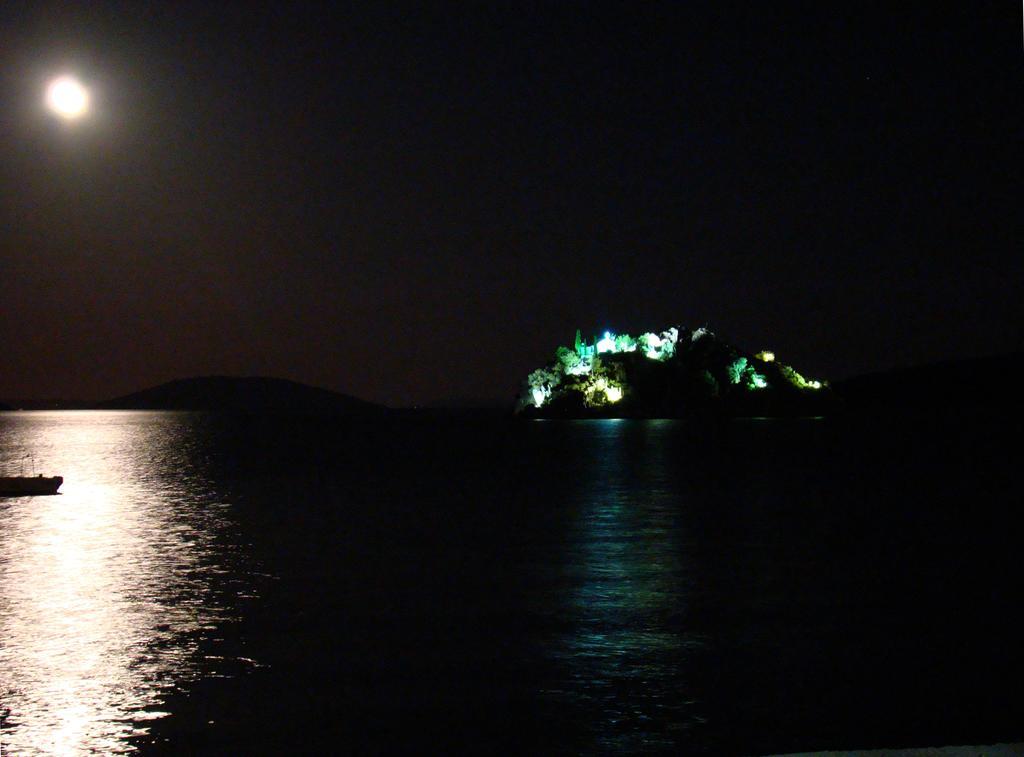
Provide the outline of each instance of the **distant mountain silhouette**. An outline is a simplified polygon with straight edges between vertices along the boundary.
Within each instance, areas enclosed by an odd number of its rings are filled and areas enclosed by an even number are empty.
[[[1024,353],[1018,352],[998,356],[944,361],[933,364],[904,367],[854,377],[833,383],[833,389],[844,405],[851,410],[881,410],[885,411],[922,410],[941,412],[945,409],[980,407],[1014,409],[1024,408],[1024,392],[1021,387],[1021,377],[1024,370]]]
[[[75,399],[45,398],[41,399],[35,398],[8,398],[5,403],[9,410],[61,410],[84,409],[94,409],[96,402],[92,401]]]
[[[437,410],[491,410],[508,411],[509,400],[489,397],[473,397],[453,396],[439,399],[429,402],[417,407],[416,409]]]
[[[332,391],[278,378],[209,376],[176,380],[97,404],[99,408],[112,409],[195,410],[252,413],[267,412],[279,413],[365,415],[386,412],[385,407]]]
[[[4,404],[5,403],[0,403],[0,411],[9,411],[13,409],[9,406]]]

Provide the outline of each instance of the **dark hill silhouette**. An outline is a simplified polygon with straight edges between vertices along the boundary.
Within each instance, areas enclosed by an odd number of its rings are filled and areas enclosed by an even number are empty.
[[[60,410],[93,409],[96,405],[95,401],[76,399],[50,398],[7,398],[4,404],[11,410]]]
[[[109,409],[198,410],[228,412],[257,413],[263,412],[309,414],[366,415],[386,412],[385,407],[332,391],[278,378],[210,376],[176,380],[137,392],[99,403],[97,407]]]
[[[9,406],[4,404],[5,403],[0,402],[0,411],[9,411],[13,409]]]
[[[1024,408],[1024,396],[1019,383],[1024,367],[1024,351],[997,356],[953,360],[927,365],[905,367],[853,377],[835,383],[833,388],[845,407],[852,410],[896,412],[901,411],[942,411],[983,407],[998,409],[1017,410]]]

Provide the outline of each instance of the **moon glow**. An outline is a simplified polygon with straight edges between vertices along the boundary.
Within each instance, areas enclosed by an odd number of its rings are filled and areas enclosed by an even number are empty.
[[[89,103],[89,93],[77,79],[69,76],[62,76],[52,81],[48,86],[46,92],[46,102],[51,111],[60,117],[67,120],[74,120],[79,118],[87,112]]]

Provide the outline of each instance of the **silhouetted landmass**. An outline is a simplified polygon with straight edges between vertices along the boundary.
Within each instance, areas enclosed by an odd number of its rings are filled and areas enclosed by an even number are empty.
[[[897,368],[887,371],[867,374],[836,382],[834,392],[848,411],[869,412],[944,412],[975,408],[1003,409],[1018,411],[1024,409],[1024,395],[1021,391],[1019,378],[1024,367],[1024,353],[1019,352],[999,356],[945,361],[933,364]]]
[[[100,403],[96,407],[107,409],[186,410],[196,410],[241,413],[258,413],[262,412],[308,414],[368,415],[386,412],[385,407],[343,394],[282,379],[261,377],[233,377],[213,376],[177,380]]]
[[[508,399],[500,399],[492,397],[448,397],[429,402],[412,408],[418,410],[463,411],[508,411]]]
[[[13,409],[13,408],[1,402],[0,403],[0,411],[9,411]]]
[[[819,416],[835,408],[835,398],[826,382],[806,378],[766,349],[755,354],[744,352],[703,327],[692,331],[680,326],[656,334],[649,332],[635,338],[606,332],[603,338],[584,340],[578,331],[574,348],[558,347],[553,361],[526,377],[517,405],[517,412],[527,417],[562,418],[672,418],[702,416],[755,416],[776,417]]]
[[[46,398],[42,399],[31,398],[26,399],[12,398],[5,401],[10,410],[62,410],[93,409],[96,405],[95,401],[72,399]]]

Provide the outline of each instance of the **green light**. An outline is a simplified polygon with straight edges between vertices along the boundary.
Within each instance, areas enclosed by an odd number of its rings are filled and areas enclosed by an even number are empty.
[[[671,327],[660,334],[662,342],[661,348],[662,354],[662,360],[667,360],[675,355],[678,338],[678,328]]]
[[[556,353],[556,357],[562,367],[562,370],[568,375],[584,375],[590,372],[592,367],[592,358],[589,356],[582,356],[576,351],[570,350],[565,347],[559,347]]]
[[[584,341],[582,339],[580,330],[576,330],[574,350],[581,359],[592,358],[596,352],[595,347],[589,345]]]
[[[551,398],[554,388],[560,385],[562,376],[557,363],[549,367],[541,368],[534,371],[527,376],[527,382],[534,405],[538,408],[542,406]]]
[[[761,374],[752,371],[749,377],[748,387],[752,389],[762,389],[767,388],[768,384],[765,376]]]
[[[808,380],[789,365],[779,364],[780,371],[787,380],[794,386],[803,390],[820,390],[823,386],[822,382],[815,380]]]
[[[738,357],[727,367],[727,371],[732,384],[737,385],[745,382],[746,389],[757,390],[767,388],[768,386],[767,378],[763,375],[757,372],[749,362],[746,357]]]
[[[636,351],[637,346],[637,341],[627,334],[621,334],[615,337],[615,352],[619,353]]]
[[[661,356],[661,339],[655,333],[644,333],[639,338],[639,342],[644,351],[646,357],[653,360],[660,360]]]
[[[765,362],[774,362],[775,358],[774,352],[766,350],[764,350],[755,354],[756,358]]]
[[[624,390],[622,386],[603,377],[597,377],[591,379],[583,389],[584,395],[584,401],[587,407],[596,408],[619,402],[624,397]]]
[[[636,341],[643,351],[645,356],[649,359],[661,361],[666,361],[674,356],[678,337],[678,330],[673,327],[663,332],[659,335],[650,332],[642,334]]]
[[[739,384],[741,381],[749,363],[745,357],[739,357],[727,367],[727,371],[732,384]]]

